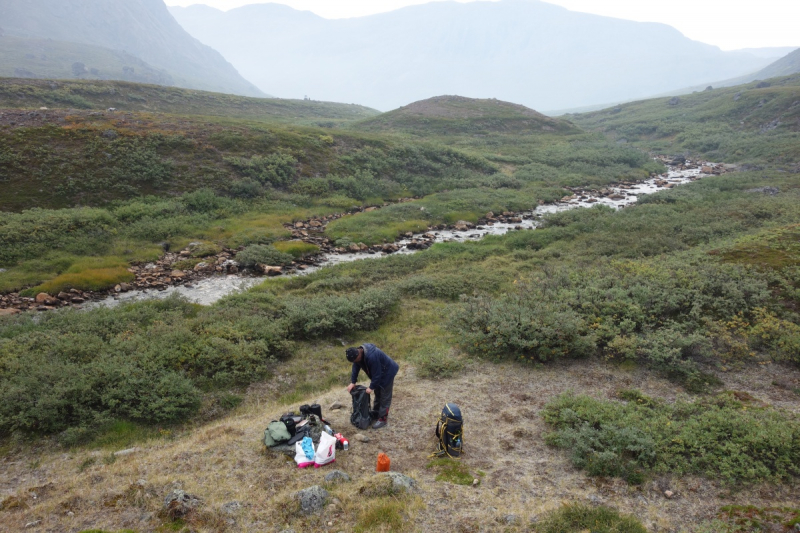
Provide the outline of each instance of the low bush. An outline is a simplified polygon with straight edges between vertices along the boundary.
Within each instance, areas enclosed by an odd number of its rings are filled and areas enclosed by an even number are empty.
[[[251,268],[258,264],[262,264],[276,266],[288,265],[294,260],[293,256],[286,253],[281,252],[273,246],[269,245],[257,245],[248,246],[236,254],[235,260],[244,267]]]
[[[545,439],[550,444],[570,451],[571,462],[591,475],[624,477],[631,483],[640,483],[648,473],[698,474],[725,481],[730,484],[785,480],[800,475],[800,421],[795,415],[738,401],[730,393],[694,402],[679,401],[672,405],[648,398],[639,392],[625,394],[628,403],[597,400],[587,396],[563,395],[546,404],[543,417],[553,430]]]
[[[450,327],[458,336],[461,346],[470,353],[495,358],[514,358],[522,360],[548,361],[561,358],[587,356],[595,351],[595,335],[582,317],[562,302],[531,298],[525,294],[513,294],[496,300],[482,296],[462,298],[463,305],[451,316]]]
[[[587,530],[596,533],[647,533],[646,529],[637,518],[631,515],[622,515],[614,509],[603,506],[594,506],[579,504],[564,505],[563,507],[540,518],[533,526],[533,530],[537,533],[582,533]]]
[[[309,298],[288,298],[284,301],[288,332],[294,338],[313,338],[325,335],[337,335],[360,330],[369,330],[375,328],[380,322],[394,307],[398,300],[398,295],[394,290],[379,288],[371,288],[352,295],[342,296],[316,296]]]

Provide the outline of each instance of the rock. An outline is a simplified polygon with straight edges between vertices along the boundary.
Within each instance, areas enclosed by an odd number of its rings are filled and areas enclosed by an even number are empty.
[[[340,470],[334,470],[326,475],[324,479],[326,482],[333,483],[349,482],[350,478],[348,474]]]
[[[673,498],[674,494],[674,492],[670,490],[666,490],[664,493],[664,496],[669,499]]]
[[[243,504],[238,501],[232,501],[222,505],[220,509],[224,513],[230,515],[234,514],[243,508]]]
[[[171,278],[176,279],[181,279],[185,277],[185,273],[183,271],[179,270],[173,270],[170,275]]]
[[[53,297],[46,293],[39,293],[35,298],[35,302],[41,304],[51,306],[59,304],[60,302],[58,299]]]
[[[310,226],[315,228],[319,228],[323,226],[323,224],[317,220],[311,220],[309,224]]]
[[[512,514],[508,514],[502,518],[502,521],[509,525],[514,525],[518,523],[520,518],[516,515]]]
[[[62,291],[57,295],[57,298],[62,301],[69,300],[71,296],[70,294]]]
[[[231,274],[235,274],[239,272],[237,265],[233,264],[232,264],[228,266],[228,273]]]
[[[81,304],[85,302],[85,299],[81,297],[73,297],[72,296],[71,301],[73,304]]]
[[[329,410],[336,410],[341,409],[345,407],[344,404],[341,403],[337,401],[335,401],[329,406]]]
[[[180,518],[185,516],[194,509],[198,508],[201,504],[201,500],[197,497],[179,489],[175,489],[168,494],[164,500],[164,509],[167,515],[173,519]]]
[[[317,512],[323,509],[329,497],[329,493],[325,489],[320,486],[313,486],[295,493],[295,498],[299,501],[301,512],[307,515]]]
[[[388,476],[391,480],[391,488],[394,493],[401,492],[409,492],[416,488],[416,480],[398,472],[385,472],[377,475],[382,476]]]
[[[28,528],[36,527],[37,525],[41,524],[41,520],[38,520],[34,521],[26,523],[24,527],[27,529]]]
[[[119,284],[121,292],[126,292],[131,290],[131,285],[127,283],[122,283],[120,284]]]
[[[209,267],[208,263],[204,262],[201,262],[196,265],[193,269],[195,272],[199,272],[207,270]]]
[[[368,443],[370,440],[367,436],[361,433],[359,433],[355,435],[354,440],[364,443]]]
[[[10,308],[6,309],[0,309],[0,317],[6,316],[10,316],[15,315],[20,313],[22,312],[18,309],[13,308]]]
[[[472,484],[474,486],[476,486],[480,484],[480,480],[476,478],[474,478]]]
[[[269,277],[273,277],[282,275],[283,273],[282,267],[259,264],[257,266],[261,271],[263,273]]]
[[[126,449],[115,452],[114,453],[113,455],[118,457],[120,456],[124,456],[132,454],[136,452],[137,448],[133,447],[133,448]]]
[[[668,105],[675,106],[673,105],[678,105],[680,102],[680,98],[676,97],[673,97],[668,101]]]
[[[350,244],[347,248],[348,251],[352,253],[357,253],[361,251],[360,246],[357,244]]]

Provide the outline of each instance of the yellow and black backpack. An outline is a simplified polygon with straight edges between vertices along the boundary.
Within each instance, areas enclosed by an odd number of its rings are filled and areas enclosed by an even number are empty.
[[[436,437],[438,438],[437,449],[433,455],[437,457],[448,457],[455,458],[460,456],[463,452],[463,420],[461,412],[458,406],[452,403],[447,403],[443,409],[437,424],[435,431]]]

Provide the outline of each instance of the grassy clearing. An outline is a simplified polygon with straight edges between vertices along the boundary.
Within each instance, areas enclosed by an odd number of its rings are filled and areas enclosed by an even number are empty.
[[[296,259],[302,258],[316,253],[320,250],[319,246],[313,244],[300,241],[283,241],[279,242],[276,242],[274,246],[279,251],[290,255]]]
[[[124,267],[118,266],[110,268],[97,268],[85,269],[78,273],[70,272],[61,275],[40,285],[21,292],[21,296],[31,296],[42,292],[50,294],[55,294],[72,289],[91,291],[98,291],[112,287],[120,283],[133,281],[135,276]]]

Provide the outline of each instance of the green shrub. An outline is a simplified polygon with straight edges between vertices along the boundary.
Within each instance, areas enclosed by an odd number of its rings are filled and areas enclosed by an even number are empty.
[[[285,313],[289,335],[298,339],[319,337],[325,335],[339,335],[350,332],[371,330],[378,326],[379,322],[393,309],[399,298],[395,291],[379,288],[369,288],[353,295],[341,296],[317,296],[310,298],[289,298],[285,300]]]
[[[622,515],[616,510],[603,506],[594,506],[579,504],[563,505],[559,510],[550,512],[533,525],[533,530],[537,533],[582,533],[587,530],[596,533],[647,533],[646,528],[633,515]]]
[[[288,265],[294,260],[293,256],[279,251],[274,246],[257,244],[248,246],[236,254],[235,260],[244,267],[251,268],[258,264],[262,264],[276,266]]]
[[[496,300],[482,296],[462,298],[463,305],[451,317],[450,327],[457,336],[462,347],[469,352],[479,355],[500,358],[518,358],[522,360],[548,361],[561,358],[587,356],[595,351],[595,336],[582,318],[562,302],[534,299],[525,294],[513,294]]]
[[[637,392],[629,391],[624,394],[629,403],[596,400],[587,396],[562,395],[546,405],[543,417],[554,429],[546,438],[548,444],[570,450],[571,462],[591,475],[624,477],[631,483],[641,482],[647,473],[701,474],[733,484],[787,479],[800,474],[800,421],[792,414],[738,402],[726,394],[705,400],[671,404],[655,401]]]
[[[297,179],[298,170],[297,166],[298,162],[295,158],[286,154],[274,153],[267,156],[263,156],[257,155],[247,159],[239,157],[235,158],[227,158],[224,160],[240,173],[243,177],[253,179],[263,184],[268,184],[274,186],[286,186]]]

